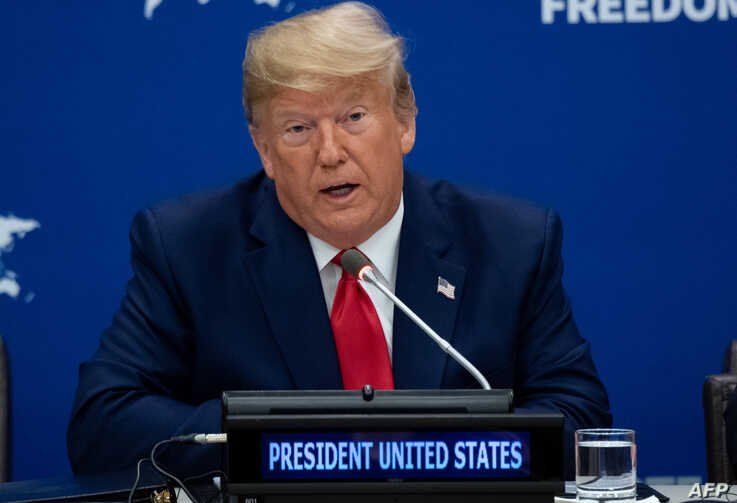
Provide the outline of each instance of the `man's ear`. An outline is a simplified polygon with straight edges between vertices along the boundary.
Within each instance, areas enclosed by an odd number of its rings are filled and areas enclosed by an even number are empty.
[[[249,125],[249,131],[253,144],[259,155],[264,170],[267,176],[268,177],[273,180],[274,176],[273,171],[273,166],[270,160],[269,154],[270,154],[268,142],[265,140],[263,132],[257,126]]]
[[[415,143],[416,127],[415,117],[413,116],[402,123],[401,138],[400,136],[402,154],[407,155],[412,149]]]

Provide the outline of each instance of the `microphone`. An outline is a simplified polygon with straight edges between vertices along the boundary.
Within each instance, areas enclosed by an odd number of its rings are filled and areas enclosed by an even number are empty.
[[[471,374],[485,390],[491,390],[489,383],[479,370],[461,354],[449,343],[441,337],[375,277],[373,270],[373,265],[361,252],[355,249],[349,249],[342,254],[341,261],[342,267],[350,274],[360,280],[365,281],[375,286],[386,296],[432,339],[436,342],[438,346]]]

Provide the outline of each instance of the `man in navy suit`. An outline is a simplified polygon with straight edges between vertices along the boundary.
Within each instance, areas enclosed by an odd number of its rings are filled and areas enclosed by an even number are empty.
[[[128,466],[147,453],[155,442],[175,435],[220,430],[220,392],[239,389],[337,389],[368,381],[389,388],[477,388],[475,380],[369,285],[359,285],[334,262],[342,250],[357,248],[373,262],[381,280],[475,365],[495,387],[514,388],[516,410],[559,411],[565,415],[569,450],[573,428],[610,426],[607,395],[594,367],[588,343],[578,334],[562,284],[561,222],[555,213],[517,200],[465,191],[445,182],[432,182],[404,169],[403,158],[414,146],[416,109],[410,79],[402,64],[402,41],[388,31],[379,13],[364,4],[349,3],[303,14],[251,35],[244,60],[244,101],[253,140],[264,170],[227,190],[181,198],[138,213],[131,228],[133,275],[120,308],[94,356],[80,366],[80,382],[68,434],[69,455],[75,473],[102,471]],[[220,462],[216,450],[189,447],[168,458],[172,468],[192,472],[212,468]]]

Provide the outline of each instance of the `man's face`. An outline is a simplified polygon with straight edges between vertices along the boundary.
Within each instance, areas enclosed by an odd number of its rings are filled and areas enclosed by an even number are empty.
[[[279,202],[289,217],[308,232],[338,248],[349,248],[365,241],[391,218],[399,205],[403,183],[403,156],[413,148],[415,133],[414,118],[404,123],[395,118],[388,89],[374,80],[361,83],[345,82],[321,94],[314,94],[292,89],[285,89],[257,110],[258,127],[251,127],[251,134],[267,176],[274,180]]]

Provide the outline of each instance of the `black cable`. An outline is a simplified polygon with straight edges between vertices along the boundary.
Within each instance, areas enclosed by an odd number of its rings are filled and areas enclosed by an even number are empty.
[[[222,493],[222,482],[227,480],[227,474],[222,470],[216,469],[208,472],[188,477],[182,480],[186,483],[208,477],[213,477],[219,475],[221,479],[221,487],[216,487],[217,491],[211,496],[205,500],[205,503],[213,503],[216,499],[220,497]],[[192,490],[198,494],[198,496],[202,496],[200,492]]]
[[[137,462],[136,469],[136,477],[133,485],[129,493],[128,498],[128,503],[133,503],[133,497],[140,481],[141,470],[141,466],[143,462],[148,461],[148,458],[142,458]]]
[[[133,485],[129,493],[127,503],[134,503],[148,501],[148,497],[134,500],[133,498],[140,482],[141,474],[141,466],[146,461],[150,462],[155,470],[166,478],[175,482],[187,496],[192,503],[199,503],[199,499],[194,497],[194,494],[188,488],[185,483],[189,481],[195,480],[209,476],[220,475],[222,479],[227,480],[227,474],[221,470],[214,470],[201,474],[186,478],[182,481],[173,474],[164,469],[157,463],[155,458],[157,449],[163,445],[169,443],[200,443],[195,441],[196,434],[176,436],[156,443],[152,449],[148,458],[142,458],[137,462],[136,469],[136,477]],[[206,503],[211,503],[214,498],[210,497]],[[215,495],[215,497],[219,496],[220,490]]]
[[[157,449],[164,444],[183,441],[182,439],[176,438],[163,440],[154,445],[151,451],[150,460],[154,469],[166,477],[176,482],[192,503],[199,503],[199,501],[181,480],[173,474],[165,470],[159,466],[155,459]]]
[[[220,470],[213,470],[208,472],[193,476],[188,477],[182,480],[186,482],[203,478],[210,476],[219,475],[223,478],[227,479],[227,475],[224,471]]]

